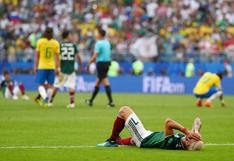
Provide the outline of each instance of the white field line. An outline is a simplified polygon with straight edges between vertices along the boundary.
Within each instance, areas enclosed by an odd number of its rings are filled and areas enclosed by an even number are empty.
[[[97,146],[89,145],[69,145],[67,146],[0,146],[0,150],[3,149],[75,149],[84,148],[82,149],[90,148],[94,148]],[[223,144],[213,143],[208,143],[204,145],[207,146],[234,146],[234,143],[227,143]]]

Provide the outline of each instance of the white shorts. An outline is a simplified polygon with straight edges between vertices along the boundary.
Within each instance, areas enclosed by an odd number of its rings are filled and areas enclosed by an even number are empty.
[[[8,99],[11,99],[13,96],[8,88],[5,89],[4,97]],[[20,94],[20,90],[18,86],[14,86],[13,93],[15,96],[19,96]]]
[[[76,81],[76,75],[74,71],[72,74],[67,74],[61,73],[59,77],[57,75],[55,79],[54,87],[59,88],[63,86],[68,88],[75,89]]]
[[[125,127],[128,129],[131,134],[133,140],[137,147],[140,147],[142,140],[151,134],[152,134],[152,132],[145,129],[142,123],[139,119],[135,113],[131,114],[128,118],[125,123]]]

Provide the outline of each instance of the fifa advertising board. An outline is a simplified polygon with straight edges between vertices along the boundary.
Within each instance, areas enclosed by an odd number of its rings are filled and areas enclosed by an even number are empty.
[[[110,77],[110,81],[113,92],[122,93],[135,93],[170,94],[192,94],[194,86],[195,86],[200,77],[188,78],[183,77],[153,76],[138,76],[124,75],[126,76]],[[76,92],[91,92],[94,88],[96,76],[92,75],[81,75],[76,77]],[[12,78],[17,82],[23,82],[27,91],[37,91],[37,85],[35,81],[35,75],[12,75]],[[223,78],[222,84],[223,90],[225,94],[234,95],[234,78]],[[68,90],[63,87],[59,90],[63,91]],[[104,88],[101,88],[101,91],[104,91]]]

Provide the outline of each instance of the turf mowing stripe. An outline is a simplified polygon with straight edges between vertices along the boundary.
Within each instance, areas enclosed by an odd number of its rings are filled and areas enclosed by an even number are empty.
[[[94,148],[97,146],[88,145],[84,145],[76,146],[70,145],[72,146],[1,146],[0,149],[65,149],[80,148]],[[221,144],[213,143],[208,143],[204,145],[207,146],[234,146],[234,143]],[[125,146],[120,146],[123,147],[127,147]]]
[[[97,146],[88,145],[74,146],[70,145],[72,146],[9,146],[3,147],[5,146],[0,147],[0,149],[60,149],[75,148],[93,148]]]
[[[204,145],[207,146],[234,146],[234,143],[221,144],[213,143],[208,143]]]

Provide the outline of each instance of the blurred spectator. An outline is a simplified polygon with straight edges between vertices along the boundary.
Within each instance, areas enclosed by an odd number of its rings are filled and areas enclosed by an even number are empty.
[[[109,66],[108,76],[113,77],[115,77],[119,75],[121,71],[119,63],[116,61],[112,61],[110,67]]]
[[[84,61],[89,59],[92,53],[95,38],[95,34],[97,26],[101,27],[107,30],[109,39],[112,43],[112,50],[116,55],[120,55],[122,62],[129,57],[124,56],[132,54],[138,59],[144,61],[166,60],[167,61],[184,61],[191,57],[199,61],[220,60],[227,58],[234,61],[234,3],[229,0],[149,0],[145,1],[139,0],[125,0],[103,1],[91,0],[93,1],[81,0],[56,0],[52,1],[46,0],[17,0],[9,1],[9,0],[0,1],[0,57],[1,61],[5,60],[9,62],[32,62],[35,45],[37,40],[41,37],[41,32],[48,26],[53,26],[55,35],[58,40],[63,30],[68,29],[73,31],[81,56]]]
[[[233,76],[232,67],[229,61],[225,60],[224,63],[225,70],[227,74],[227,77],[232,77]]]
[[[185,71],[185,76],[188,78],[193,77],[195,73],[195,64],[194,66],[193,61],[194,60],[190,59],[186,66]]]
[[[140,36],[134,43],[130,45],[130,52],[138,59],[146,61],[151,61],[155,59],[158,54],[156,39],[156,35],[151,32],[150,31],[148,35],[144,35],[146,34],[145,31],[138,31],[140,32]]]
[[[144,63],[140,60],[135,60],[132,64],[132,71],[129,71],[134,75],[141,75],[143,73],[144,69]]]

